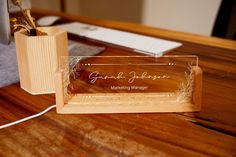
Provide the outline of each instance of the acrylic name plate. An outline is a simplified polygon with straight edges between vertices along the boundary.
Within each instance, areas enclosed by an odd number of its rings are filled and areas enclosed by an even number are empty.
[[[56,84],[56,93],[57,113],[130,113],[153,112],[186,112],[199,111],[201,106],[202,73],[200,68],[198,66],[198,60],[197,56],[165,56],[161,57],[143,56],[73,56],[62,57],[59,70],[56,74],[55,80]]]

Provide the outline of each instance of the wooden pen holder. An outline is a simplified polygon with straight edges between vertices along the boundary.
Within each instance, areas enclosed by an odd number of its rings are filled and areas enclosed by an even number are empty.
[[[32,94],[38,94],[55,93],[54,78],[54,74],[58,66],[59,62],[60,56],[68,56],[67,47],[67,33],[55,27],[41,27],[40,30],[49,34],[45,36],[28,36],[26,30],[22,30],[15,33],[16,50],[17,56],[18,66],[20,81],[21,88]]]

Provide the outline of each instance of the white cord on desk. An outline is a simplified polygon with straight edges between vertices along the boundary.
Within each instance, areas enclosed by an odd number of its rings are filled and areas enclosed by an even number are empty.
[[[12,122],[1,126],[0,125],[0,129],[2,129],[16,124],[29,120],[40,116],[44,114],[50,110],[56,107],[56,105],[53,105],[51,106],[39,113],[25,118]]]

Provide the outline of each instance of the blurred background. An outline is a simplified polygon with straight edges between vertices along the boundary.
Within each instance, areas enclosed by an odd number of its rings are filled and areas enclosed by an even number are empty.
[[[201,35],[214,36],[236,40],[236,0],[39,0],[31,0],[31,6],[34,8],[40,8],[58,11],[95,18],[129,22],[142,24],[155,27],[174,30],[183,32],[187,32]]]

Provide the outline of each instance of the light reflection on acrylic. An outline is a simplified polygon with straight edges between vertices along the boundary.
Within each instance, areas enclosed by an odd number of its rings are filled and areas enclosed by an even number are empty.
[[[108,93],[112,94],[121,93],[130,93],[131,95],[137,93],[158,93],[159,96],[165,96],[176,101],[191,101],[193,90],[194,79],[193,74],[193,67],[197,66],[198,62],[197,56],[166,56],[162,57],[136,56],[72,56],[68,57],[62,57],[61,65],[60,67],[63,74],[64,86],[64,94],[66,99],[68,100],[73,96],[80,94],[90,94],[90,96],[106,96],[102,93]]]

